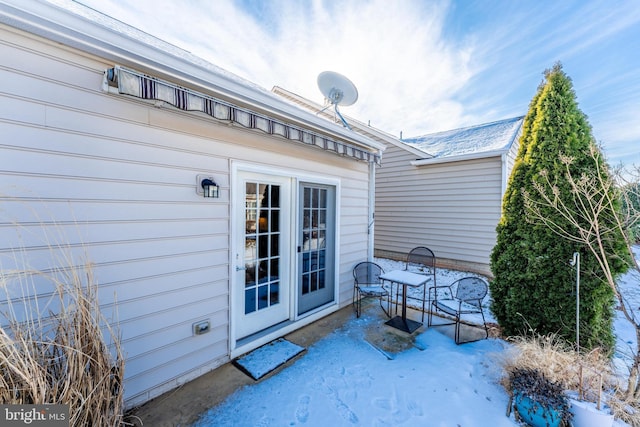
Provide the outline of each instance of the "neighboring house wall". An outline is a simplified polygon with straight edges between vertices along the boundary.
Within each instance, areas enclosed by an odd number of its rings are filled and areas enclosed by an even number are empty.
[[[100,303],[108,316],[117,314],[126,360],[125,395],[129,406],[146,401],[230,360],[235,345],[230,334],[230,286],[234,269],[232,246],[232,165],[238,162],[283,171],[295,178],[315,177],[330,178],[339,183],[337,250],[338,303],[318,317],[352,302],[352,265],[367,258],[367,212],[369,164],[318,149],[216,121],[204,114],[180,111],[167,105],[156,107],[154,102],[102,92],[103,72],[114,63],[0,24],[0,135],[0,267],[4,270],[27,268],[52,269],[50,249],[59,244],[66,246],[76,261],[85,258],[92,262],[93,273],[100,286]],[[221,187],[220,199],[206,199],[196,194],[196,174],[213,175]],[[212,332],[194,337],[191,324],[204,319],[211,320]]]
[[[521,133],[520,131],[514,142],[505,155],[507,160],[506,164],[507,168],[507,177],[509,177],[515,163],[515,159],[516,159],[519,148],[519,140]]]
[[[404,259],[409,250],[416,246],[426,246],[435,252],[439,266],[490,274],[488,263],[490,253],[495,243],[495,229],[500,217],[502,182],[502,158],[498,156],[466,161],[435,163],[423,166],[411,166],[409,162],[416,159],[416,155],[395,146],[389,146],[385,151],[381,167],[377,170],[376,179],[375,224],[375,246],[376,256]]]
[[[519,142],[522,131],[520,130],[514,142],[509,149],[504,155],[505,160],[503,170],[504,175],[503,190],[503,195],[506,190],[506,186],[508,185],[509,178],[513,169],[518,152],[520,147]]]

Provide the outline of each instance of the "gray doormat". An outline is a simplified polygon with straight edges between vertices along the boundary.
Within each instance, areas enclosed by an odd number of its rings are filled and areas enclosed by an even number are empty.
[[[305,350],[304,348],[284,339],[283,337],[256,349],[232,362],[240,369],[255,380],[259,379],[281,366]]]

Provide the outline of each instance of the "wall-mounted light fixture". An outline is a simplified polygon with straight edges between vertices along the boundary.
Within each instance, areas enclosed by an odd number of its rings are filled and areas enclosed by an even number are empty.
[[[206,198],[219,198],[219,187],[215,181],[212,177],[202,175],[198,175],[196,178],[197,183],[196,186],[196,192]]]

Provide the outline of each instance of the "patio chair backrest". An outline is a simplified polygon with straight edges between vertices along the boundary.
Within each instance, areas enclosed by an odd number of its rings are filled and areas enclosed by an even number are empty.
[[[360,285],[369,284],[382,284],[382,280],[380,278],[381,275],[384,274],[384,270],[378,264],[371,262],[364,261],[358,264],[354,267],[353,272],[354,278],[356,283]]]
[[[465,277],[451,284],[456,286],[455,293],[456,298],[477,306],[481,303],[481,300],[488,294],[488,286],[485,280],[477,277]]]
[[[405,270],[410,271],[423,272],[427,270],[433,273],[435,270],[436,258],[433,252],[429,249],[425,247],[415,247],[408,253],[406,263]]]

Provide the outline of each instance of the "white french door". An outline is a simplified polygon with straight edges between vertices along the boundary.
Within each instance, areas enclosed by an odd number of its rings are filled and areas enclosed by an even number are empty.
[[[301,181],[299,177],[269,171],[259,172],[250,166],[248,170],[236,169],[234,181],[234,213],[233,246],[235,251],[233,267],[234,277],[232,281],[232,317],[235,340],[242,340],[281,323],[294,320],[335,301],[336,230],[337,226],[336,200],[337,186],[333,184],[318,183],[311,180]]]
[[[236,182],[238,196],[236,200],[237,213],[241,213],[243,220],[239,221],[235,231],[237,252],[235,258],[234,301],[236,338],[240,339],[289,319],[291,315],[291,241],[290,237],[291,209],[291,178],[247,172],[238,172]]]
[[[298,284],[297,288],[298,314],[302,314],[328,303],[334,300],[335,285],[334,281],[335,267],[335,187],[312,183],[300,183],[299,188],[298,210],[299,226],[297,231],[298,237]]]

